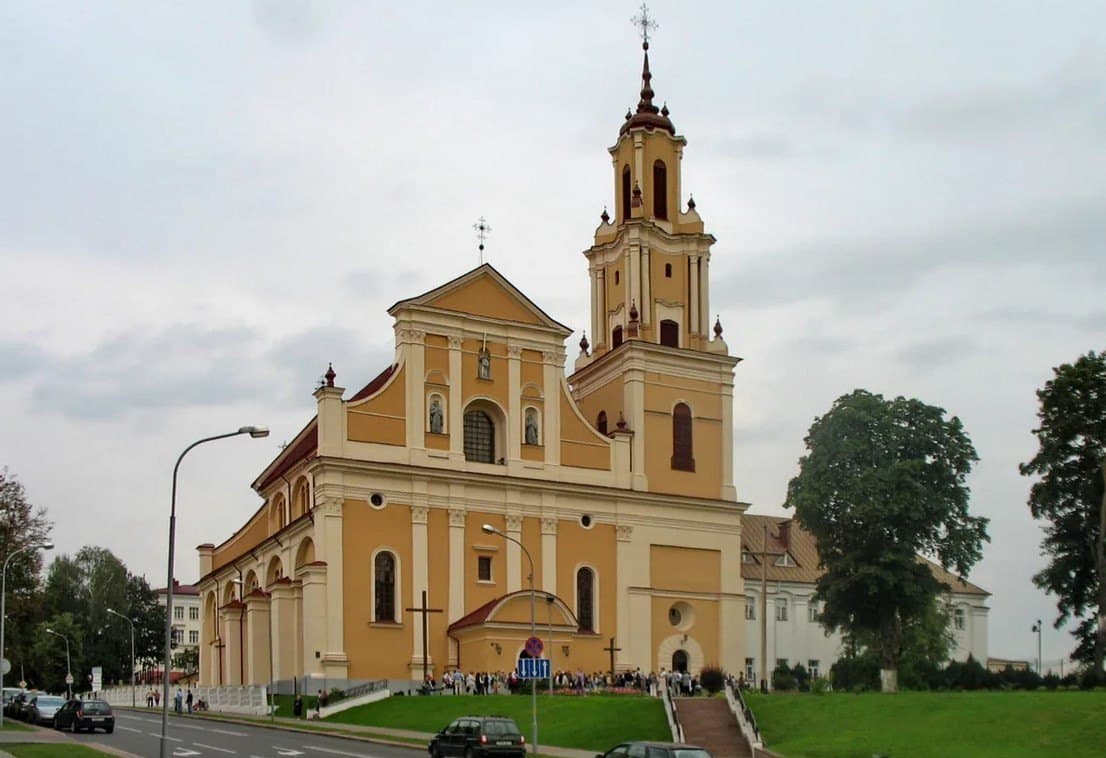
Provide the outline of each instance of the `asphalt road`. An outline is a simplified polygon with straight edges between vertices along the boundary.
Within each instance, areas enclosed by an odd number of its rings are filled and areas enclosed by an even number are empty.
[[[171,717],[169,723],[170,754],[176,758],[194,757],[215,758],[238,756],[245,758],[278,758],[290,756],[316,756],[320,758],[426,758],[426,748],[407,748],[302,732],[296,732],[201,719],[179,719]],[[161,720],[155,714],[115,710],[116,724],[113,735],[100,732],[69,735],[79,742],[98,743],[141,756],[155,758],[159,755]]]

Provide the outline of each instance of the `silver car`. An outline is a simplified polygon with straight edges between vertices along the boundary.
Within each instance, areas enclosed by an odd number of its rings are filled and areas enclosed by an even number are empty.
[[[30,702],[27,708],[28,721],[35,724],[47,724],[52,725],[54,722],[54,716],[58,709],[66,703],[66,699],[63,697],[46,695],[36,695]]]

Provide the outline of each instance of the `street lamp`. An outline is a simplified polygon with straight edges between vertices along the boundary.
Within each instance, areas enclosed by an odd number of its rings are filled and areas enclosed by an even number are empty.
[[[482,524],[482,531],[487,534],[495,534],[518,545],[523,551],[527,558],[530,568],[529,579],[530,593],[530,637],[536,637],[535,624],[534,564],[530,553],[520,541],[500,531],[490,524]],[[538,735],[537,702],[536,696],[537,680],[531,677],[532,721],[532,730],[533,734],[532,747],[532,752],[536,755],[538,751]]]
[[[1031,631],[1037,633],[1038,639],[1037,673],[1040,677],[1042,674],[1042,633],[1043,629],[1042,622],[1039,618],[1033,626]]]
[[[131,635],[131,669],[132,691],[132,708],[136,708],[135,660],[135,630],[133,621],[128,617],[110,608],[106,608],[107,614],[111,614],[123,619],[130,625]]]
[[[65,641],[66,650],[67,670],[66,682],[67,688],[67,699],[72,699],[72,678],[70,652],[69,641],[67,636],[48,628],[43,630],[49,634],[60,637]]]
[[[3,565],[2,577],[0,575],[0,692],[2,692],[4,671],[2,662],[4,658],[4,625],[6,617],[6,571],[12,558],[19,554],[28,550],[35,549],[51,550],[54,546],[52,541],[37,543],[32,543],[16,550],[9,554]],[[0,727],[3,727],[3,710],[0,706]]]
[[[172,607],[173,593],[175,538],[175,508],[178,470],[182,460],[189,451],[201,444],[244,434],[248,434],[253,438],[263,438],[269,435],[269,428],[262,426],[244,426],[233,432],[203,438],[192,443],[182,451],[174,466],[171,495],[171,511],[169,523],[168,558],[168,572],[165,627],[162,714],[162,721],[160,739],[160,758],[169,758],[168,724],[169,676],[171,664]]]

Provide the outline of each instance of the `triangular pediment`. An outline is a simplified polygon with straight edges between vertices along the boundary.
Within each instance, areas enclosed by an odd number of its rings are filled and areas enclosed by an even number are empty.
[[[453,280],[415,297],[399,301],[388,310],[392,316],[404,308],[421,307],[461,313],[471,317],[482,317],[494,320],[523,324],[554,330],[567,337],[573,330],[554,320],[489,264],[484,264]]]

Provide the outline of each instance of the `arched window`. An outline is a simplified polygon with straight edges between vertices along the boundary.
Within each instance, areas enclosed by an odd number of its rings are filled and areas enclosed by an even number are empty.
[[[622,172],[621,181],[621,198],[622,218],[623,222],[631,217],[631,174],[629,165],[625,165]]]
[[[654,163],[653,170],[653,184],[654,218],[667,219],[667,174],[665,165],[662,161],[658,160]]]
[[[679,347],[679,325],[676,321],[665,319],[660,322],[660,344],[673,347]]]
[[[482,410],[470,410],[464,414],[464,451],[466,460],[487,463],[495,463],[495,431],[494,424],[490,416]]]
[[[673,452],[671,462],[671,467],[678,470],[691,471],[695,470],[693,455],[692,432],[692,417],[690,407],[683,403],[678,403],[673,410]]]
[[[623,329],[621,325],[617,325],[612,332],[612,349],[620,346],[623,341]]]
[[[600,411],[597,418],[596,425],[599,432],[605,435],[608,433],[607,424],[608,426],[607,415],[604,411]]]
[[[576,579],[577,605],[577,616],[581,631],[590,632],[594,631],[594,591],[595,587],[594,572],[589,567],[583,567],[578,570]]]
[[[376,555],[373,566],[374,578],[374,622],[395,622],[395,585],[396,581],[395,570],[396,561],[393,553],[382,551]]]
[[[672,278],[672,263],[665,263],[665,278]]]

